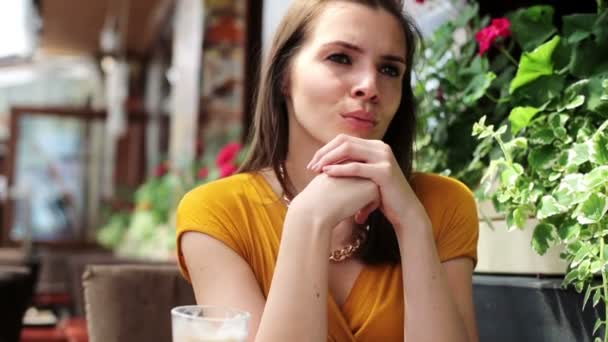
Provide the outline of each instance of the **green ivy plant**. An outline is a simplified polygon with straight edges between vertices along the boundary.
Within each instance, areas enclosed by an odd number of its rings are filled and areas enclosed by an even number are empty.
[[[484,144],[495,147],[499,154],[493,154],[482,181],[488,194],[499,211],[505,214],[509,229],[523,229],[530,218],[537,220],[532,239],[532,248],[541,255],[554,245],[564,246],[561,256],[569,265],[563,286],[572,285],[580,293],[584,292],[583,307],[591,300],[593,306],[602,303],[608,312],[608,191],[608,57],[608,10],[603,2],[598,1],[598,13],[569,15],[562,18],[563,27],[559,30],[553,26],[553,9],[547,5],[522,9],[510,15],[515,46],[522,51],[515,75],[509,82],[507,93],[503,93],[498,101],[509,107],[508,119],[501,123],[491,123],[484,116],[473,126],[473,134]],[[604,327],[604,342],[608,341],[607,321],[605,315],[597,319],[592,334]],[[598,336],[595,341],[603,341]]]

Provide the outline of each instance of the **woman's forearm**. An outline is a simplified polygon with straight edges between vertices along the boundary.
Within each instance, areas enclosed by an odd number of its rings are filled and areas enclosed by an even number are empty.
[[[464,323],[452,298],[442,266],[437,253],[430,222],[424,218],[404,221],[409,223],[407,227],[396,227],[401,257],[405,304],[405,320],[404,325],[406,341],[423,342],[429,341],[438,342],[467,342],[468,338]]]
[[[270,289],[255,341],[269,342],[278,341],[327,341],[328,254],[331,236],[331,230],[326,228],[323,223],[317,222],[301,215],[288,213],[284,225],[276,264]]]

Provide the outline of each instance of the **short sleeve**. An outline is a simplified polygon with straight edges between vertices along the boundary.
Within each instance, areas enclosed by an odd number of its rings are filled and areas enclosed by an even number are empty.
[[[473,193],[463,184],[455,180],[450,180],[450,184],[446,188],[446,197],[448,200],[445,207],[443,224],[440,230],[437,245],[439,255],[441,262],[460,257],[470,257],[476,266],[477,260],[477,248],[479,233],[479,224],[478,213],[475,199]]]
[[[185,232],[197,232],[206,234],[220,241],[240,255],[244,257],[245,253],[244,243],[237,228],[239,225],[235,220],[238,215],[238,205],[235,204],[236,200],[233,195],[233,191],[226,189],[224,182],[215,182],[201,186],[190,191],[181,200],[176,211],[177,254],[179,266],[182,273],[187,280],[191,280],[190,279],[181,246],[181,238]]]
[[[473,193],[461,182],[453,178],[431,174],[416,174],[414,178],[413,187],[426,210],[433,225],[434,235],[439,258],[442,262],[461,257],[469,257],[477,264],[477,247],[479,235],[479,223],[476,203]]]

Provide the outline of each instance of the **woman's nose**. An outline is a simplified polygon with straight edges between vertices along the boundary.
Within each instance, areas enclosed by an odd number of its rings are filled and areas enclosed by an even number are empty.
[[[372,72],[367,71],[361,73],[357,79],[353,87],[351,92],[351,96],[357,99],[375,102],[378,101],[377,72],[376,74],[375,70]]]

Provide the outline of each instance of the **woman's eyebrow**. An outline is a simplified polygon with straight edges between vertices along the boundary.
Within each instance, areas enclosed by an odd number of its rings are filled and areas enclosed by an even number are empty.
[[[322,45],[325,46],[336,45],[361,53],[365,52],[364,51],[364,49],[358,46],[348,42],[340,40],[339,40],[328,42]],[[399,56],[393,55],[382,55],[381,58],[390,61],[398,62],[404,64],[406,64],[404,58]]]

